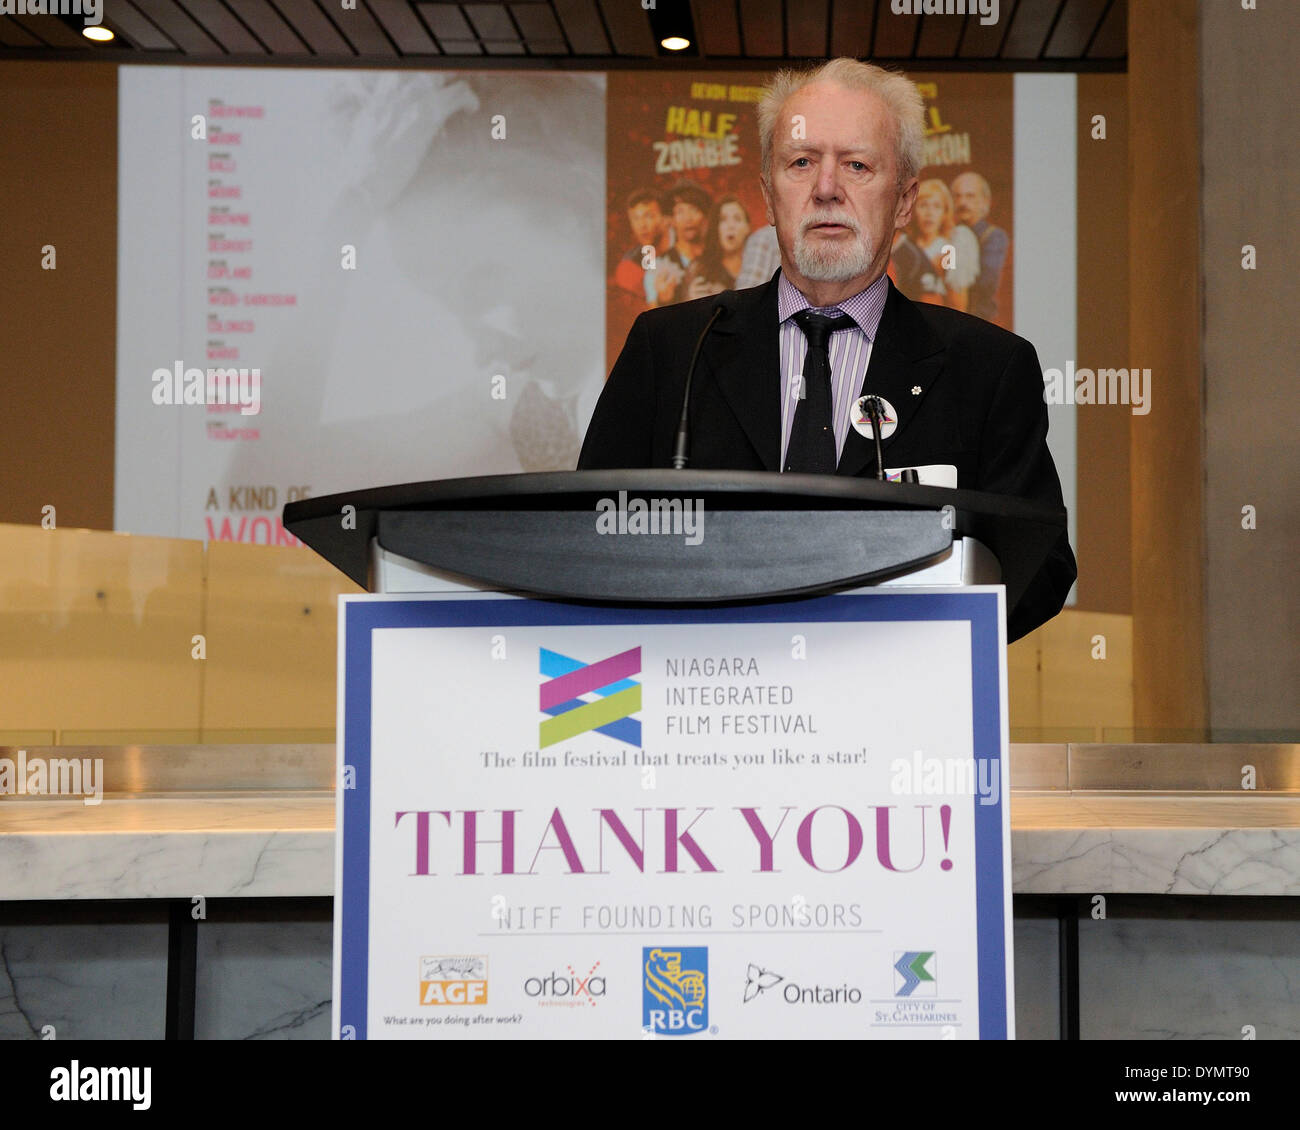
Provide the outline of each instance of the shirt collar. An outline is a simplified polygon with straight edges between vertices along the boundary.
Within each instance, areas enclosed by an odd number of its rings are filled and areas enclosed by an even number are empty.
[[[888,292],[888,275],[884,273],[866,289],[849,297],[829,308],[815,308],[785,275],[782,270],[778,283],[778,319],[781,324],[803,309],[837,309],[853,318],[859,328],[871,342],[875,340]]]

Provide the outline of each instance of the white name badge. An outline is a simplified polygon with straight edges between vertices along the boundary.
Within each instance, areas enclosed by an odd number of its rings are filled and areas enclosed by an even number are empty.
[[[891,481],[899,481],[904,470],[916,470],[920,485],[948,487],[957,488],[957,470],[955,465],[940,464],[919,466],[910,468],[886,469],[886,478]]]

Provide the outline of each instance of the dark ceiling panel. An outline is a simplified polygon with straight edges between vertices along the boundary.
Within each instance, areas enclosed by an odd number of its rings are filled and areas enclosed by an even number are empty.
[[[981,24],[978,17],[972,21],[968,21],[958,52],[958,57],[962,59],[990,59],[999,57],[1002,45],[1008,33],[1008,27],[1014,19],[1017,0],[1000,0],[998,21],[991,24]]]
[[[308,49],[279,14],[272,8],[267,0],[225,0],[228,6],[276,56],[300,56],[310,54]]]
[[[430,55],[439,54],[437,46],[406,0],[367,0],[368,6],[403,55]]]
[[[831,27],[831,53],[833,57],[870,58],[872,50],[872,27],[878,0],[833,0]],[[889,0],[884,0],[886,7]]]
[[[396,49],[370,11],[359,2],[355,8],[339,9],[336,2],[331,14],[339,30],[358,55],[378,59],[397,56]]]
[[[1094,40],[1088,50],[1088,59],[1118,59],[1125,58],[1127,54],[1127,7],[1126,0],[1115,0],[1105,16]]]
[[[506,8],[500,5],[485,3],[468,3],[461,6],[463,11],[473,28],[477,37],[484,41],[490,40],[519,42],[520,36]]]
[[[234,54],[266,54],[266,49],[219,0],[180,0],[181,5],[196,22],[227,52]]]
[[[786,0],[785,9],[786,54],[795,58],[824,58],[828,47],[829,35],[829,0]]]
[[[157,26],[187,54],[219,56],[225,54],[218,44],[181,8],[172,0],[133,0],[136,7]]]
[[[55,48],[64,49],[89,49],[92,45],[91,41],[69,27],[55,16],[45,15],[22,15],[10,17],[20,24],[22,28],[34,36],[41,42]]]
[[[734,0],[693,0],[692,7],[695,26],[700,42],[701,53],[706,56],[719,57],[739,57],[741,53],[740,34]]]
[[[311,0],[276,0],[275,7],[316,56],[352,58],[354,52],[329,20]]]
[[[658,49],[652,35],[647,13],[636,0],[601,0],[599,7],[602,13],[616,54],[633,57],[657,57]]]
[[[140,51],[178,53],[178,46],[131,5],[118,3],[105,13],[105,24],[121,36],[124,41]]]
[[[656,33],[676,7],[690,11],[695,26],[699,58],[680,56],[676,63],[703,68],[711,58],[721,70],[748,66],[762,70],[786,61],[841,56],[878,60],[886,64],[979,70],[986,60],[1000,70],[1105,72],[1125,69],[1128,0],[1000,0],[997,23],[981,24],[977,0],[963,0],[972,12],[946,15],[946,0],[766,0],[110,0],[104,20],[118,35],[113,61],[126,62],[163,51],[185,62],[313,60],[333,66],[386,66],[398,58],[435,60],[441,56],[505,56],[535,67],[637,68],[651,62],[675,65],[657,43]],[[99,58],[104,50],[84,39],[73,21],[50,16],[0,16],[0,58],[61,57]]]
[[[566,39],[575,55],[584,56],[605,56],[612,52],[601,21],[595,0],[554,0],[554,7]]]
[[[913,14],[894,14],[891,4],[881,3],[878,9],[873,50],[873,58],[909,59],[913,57],[913,50],[921,17]]]
[[[1065,0],[1020,0],[1015,12],[1002,49],[1002,57],[1010,59],[1036,59],[1040,57],[1047,42],[1055,20]]]
[[[739,6],[742,42],[746,56],[751,57],[784,57],[782,7],[781,0],[747,0]]]
[[[1044,52],[1045,58],[1077,58],[1081,57],[1099,26],[1108,4],[1108,0],[1068,0]]]
[[[443,3],[424,3],[419,5],[419,11],[436,39],[441,50],[448,55],[483,55],[484,51],[472,28],[456,5]]]
[[[462,41],[476,41],[474,32],[457,5],[440,3],[424,3],[419,5],[420,12],[433,34],[440,42],[445,40]]]
[[[41,41],[27,31],[13,19],[8,17],[0,17],[0,44],[16,47],[41,47]]]
[[[964,31],[972,23],[978,23],[978,15],[955,15],[928,15],[922,17],[920,35],[917,43],[916,56],[922,58],[949,58],[955,56]]]
[[[558,22],[549,6],[544,3],[512,3],[509,8],[531,54],[554,54],[565,55],[569,53],[563,41]]]

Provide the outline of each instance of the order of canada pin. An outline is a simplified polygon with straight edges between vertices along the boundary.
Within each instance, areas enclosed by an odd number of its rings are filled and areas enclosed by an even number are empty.
[[[874,438],[871,416],[867,408],[867,402],[873,394],[867,394],[855,401],[851,414],[851,423],[855,430],[868,439]],[[877,396],[881,422],[881,440],[886,439],[892,435],[897,428],[898,414],[893,405],[885,398]]]

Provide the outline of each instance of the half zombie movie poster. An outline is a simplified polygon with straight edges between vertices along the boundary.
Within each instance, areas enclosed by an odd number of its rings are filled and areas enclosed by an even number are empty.
[[[768,74],[760,72],[650,74],[610,73],[607,90],[606,373],[612,368],[635,318],[641,311],[766,281],[779,258],[761,197],[757,103]],[[949,305],[1013,329],[1012,291],[1013,79],[1011,75],[914,75],[925,101],[926,131],[919,190],[911,224],[896,235],[890,269],[895,285],[913,301]]]
[[[611,368],[637,315],[647,309],[734,289],[746,242],[767,226],[759,181],[760,158],[756,105],[767,74],[745,72],[668,74],[611,72],[607,83],[607,268],[606,373]]]

